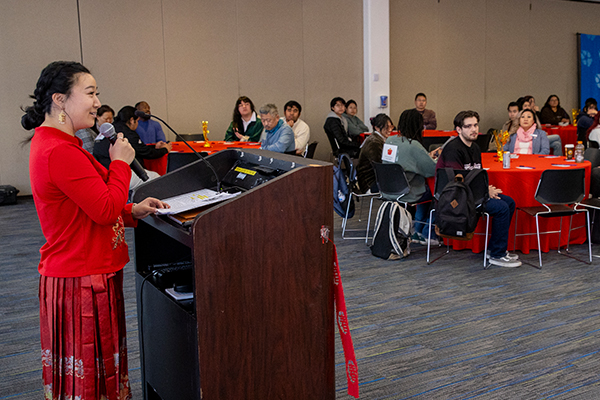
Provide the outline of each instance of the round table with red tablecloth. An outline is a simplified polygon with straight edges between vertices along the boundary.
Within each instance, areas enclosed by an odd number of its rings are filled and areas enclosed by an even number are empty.
[[[546,169],[585,168],[586,172],[586,198],[589,191],[589,185],[591,173],[591,163],[587,161],[581,163],[567,162],[564,157],[560,157],[536,155],[521,155],[517,158],[511,159],[511,165],[510,169],[504,169],[501,162],[498,162],[496,153],[482,153],[482,166],[488,171],[489,184],[501,189],[504,194],[513,198],[518,207],[541,206],[534,198],[542,172]],[[533,235],[516,237],[516,249],[526,254],[537,249],[535,219],[524,213],[519,211],[518,222],[518,233],[533,233]],[[457,250],[467,248],[477,253],[484,251],[484,235],[476,235],[469,241],[449,240],[452,247]],[[558,233],[541,235],[541,247],[544,252],[558,248]],[[560,226],[560,218],[540,218],[540,232],[558,230]],[[574,229],[571,231],[570,244],[583,244],[586,239],[586,229]],[[562,229],[561,246],[566,246],[567,242],[570,218],[566,217],[562,222]],[[513,216],[509,233],[508,250],[512,252],[515,247],[514,235],[515,217]],[[573,228],[585,225],[585,215],[578,215],[573,218]],[[475,233],[485,233],[485,218],[481,218]]]

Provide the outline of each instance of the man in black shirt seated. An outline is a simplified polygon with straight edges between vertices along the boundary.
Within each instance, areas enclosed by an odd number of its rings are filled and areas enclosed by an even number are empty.
[[[469,170],[482,168],[481,157],[481,152],[476,142],[479,132],[479,123],[480,119],[478,113],[474,111],[462,111],[454,118],[454,126],[459,135],[456,139],[452,140],[446,144],[438,160],[436,168],[448,168]],[[485,205],[485,210],[492,218],[492,231],[489,243],[489,255],[490,264],[506,267],[518,267],[522,264],[517,255],[507,252],[509,228],[515,209],[515,202],[511,197],[501,194],[502,190],[491,185],[489,185],[489,199]]]

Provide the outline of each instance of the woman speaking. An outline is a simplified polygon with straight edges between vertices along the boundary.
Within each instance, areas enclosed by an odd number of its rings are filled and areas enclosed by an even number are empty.
[[[21,123],[26,130],[36,129],[31,139],[30,162],[31,187],[41,226],[46,242],[40,250],[41,257],[38,269],[41,275],[39,286],[41,344],[45,398],[127,399],[131,397],[128,377],[122,269],[129,260],[127,246],[124,240],[124,223],[135,226],[135,219],[143,218],[168,205],[154,198],[148,198],[138,204],[126,204],[131,173],[129,165],[136,153],[120,132],[115,144],[110,147],[111,169],[106,169],[81,147],[81,140],[74,135],[77,130],[91,127],[95,123],[96,113],[101,104],[98,99],[96,81],[87,69],[77,62],[61,62],[50,63],[41,73],[33,95],[34,104],[26,108]]]

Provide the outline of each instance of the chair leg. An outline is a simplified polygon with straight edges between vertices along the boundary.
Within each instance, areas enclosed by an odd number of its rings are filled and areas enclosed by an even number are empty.
[[[558,247],[557,251],[560,255],[561,253],[561,248],[562,230],[562,221],[563,217],[561,215],[559,223],[560,230],[559,228],[559,236]]]
[[[570,238],[570,234],[572,227],[573,214],[572,216],[571,214],[570,219],[568,235],[567,244],[565,250],[568,254],[569,252]]]
[[[515,214],[515,227],[513,245],[513,251],[516,251],[516,241],[517,233],[518,217],[518,213],[519,209],[517,208],[516,207]]]
[[[432,208],[430,211],[429,226],[428,232],[427,251],[427,264],[429,264],[430,258],[431,236],[432,222],[431,224],[433,212],[436,210]]]
[[[592,257],[591,238],[591,234],[590,223],[589,214],[588,210],[584,210],[586,211],[587,229],[587,235],[589,251],[589,262],[591,265],[592,261]]]
[[[350,199],[348,202],[346,213],[346,214],[342,222],[342,239],[345,239],[345,232],[348,218],[349,210],[353,194],[351,192],[350,195]]]
[[[370,222],[371,218],[373,201],[375,200],[375,197],[371,197],[369,211],[368,220],[365,238],[365,244],[368,245],[368,241],[370,228]]]
[[[483,265],[484,269],[486,269],[488,264],[487,259],[488,238],[489,226],[489,218],[490,218],[489,214],[485,213],[486,221],[486,230],[484,244],[484,250]]]
[[[539,217],[536,213],[535,220],[536,218],[536,230],[538,246],[539,261],[540,269],[542,266],[542,259],[541,252],[542,254],[540,237],[539,222]]]

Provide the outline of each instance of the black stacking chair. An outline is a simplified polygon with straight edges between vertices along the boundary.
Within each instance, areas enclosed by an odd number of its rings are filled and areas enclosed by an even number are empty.
[[[316,148],[319,142],[315,141],[309,144],[308,143],[304,154],[304,158],[313,159]]]
[[[368,193],[364,194],[357,191],[357,177],[356,170],[349,155],[345,153],[341,153],[338,158],[338,166],[344,171],[349,189],[349,195],[359,203],[361,199],[370,197],[373,198],[379,195],[379,193]],[[345,216],[342,221],[342,239],[362,239],[362,237],[346,237],[346,232],[360,231],[357,229],[347,229],[347,223],[351,205],[351,201],[348,201],[348,204]],[[371,213],[371,208],[369,211],[368,223],[365,234],[365,243],[367,243],[369,238],[369,228]],[[359,221],[362,221],[362,203],[360,206]]]
[[[568,249],[570,238],[570,228],[567,242],[566,253],[562,253],[560,244],[562,229],[562,217],[569,216],[572,222],[572,216],[579,213],[586,213],[587,223],[586,227],[589,250],[589,262],[591,265],[592,259],[588,210],[584,208],[577,208],[577,203],[581,202],[585,196],[585,168],[575,169],[547,170],[543,171],[535,195],[535,200],[542,204],[541,206],[531,207],[517,207],[515,218],[515,246],[516,244],[516,236],[532,235],[534,233],[517,234],[518,220],[518,212],[521,211],[536,218],[536,232],[538,245],[539,263],[540,269],[542,265],[540,234],[559,233],[559,238],[558,253],[571,257],[568,253]],[[557,231],[540,232],[539,225],[539,218],[561,217],[561,228]]]
[[[414,205],[418,203],[411,203],[403,201],[401,198],[410,192],[410,186],[404,170],[401,165],[392,163],[386,164],[375,162],[371,162],[374,168],[380,195],[378,199],[383,200],[391,200],[401,203],[406,208],[409,204]],[[370,229],[370,218],[372,209],[372,205],[375,198],[372,198],[370,203],[369,214],[368,229]]]
[[[325,130],[325,132],[330,143],[332,151],[334,157],[338,157],[340,153],[340,147],[336,139],[331,131]]]
[[[489,227],[490,218],[489,214],[485,211],[485,201],[489,198],[488,179],[487,170],[482,170],[477,178],[472,182],[471,187],[477,208],[477,212],[481,215],[486,217],[486,225],[484,245],[483,264],[484,269],[488,267],[487,258],[487,254]],[[440,168],[436,172],[436,176],[434,190],[434,198],[438,200],[443,190],[450,181],[445,170]],[[435,207],[430,210],[427,255],[427,265],[431,264],[450,252],[450,246],[448,241],[447,244],[446,252],[430,262],[430,244],[433,215],[435,211]],[[461,174],[465,179],[470,171],[466,170],[454,170],[455,176]]]
[[[184,134],[180,135],[184,140],[189,141],[204,141],[204,135],[200,133],[201,134]]]
[[[592,166],[592,169],[597,167],[600,166],[600,149],[596,148],[588,148],[587,150],[586,148],[584,155],[584,159],[591,162]]]

